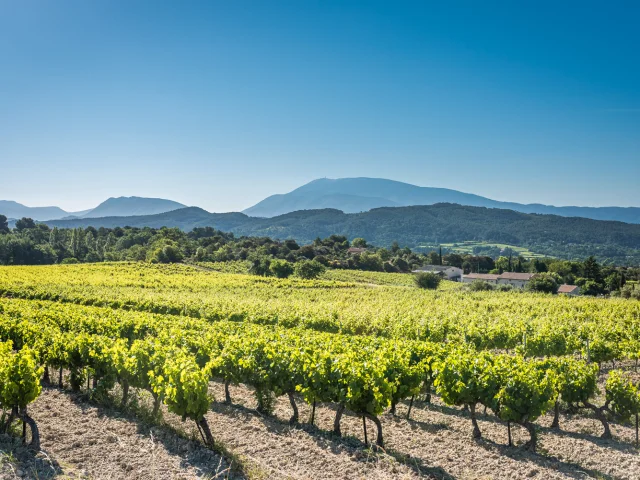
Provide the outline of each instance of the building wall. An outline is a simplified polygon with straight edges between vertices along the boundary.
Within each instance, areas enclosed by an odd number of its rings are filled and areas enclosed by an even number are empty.
[[[449,280],[459,281],[463,277],[463,273],[462,269],[455,267],[451,267],[444,272]]]
[[[521,289],[525,287],[528,282],[528,281],[524,280],[506,279],[499,279],[497,284],[502,284],[511,285],[515,288],[519,288]]]
[[[489,280],[472,278],[466,277],[468,276],[463,276],[462,278],[462,282],[465,283],[471,283],[476,280],[478,280],[486,282],[492,284],[497,284],[497,281],[495,280]]]

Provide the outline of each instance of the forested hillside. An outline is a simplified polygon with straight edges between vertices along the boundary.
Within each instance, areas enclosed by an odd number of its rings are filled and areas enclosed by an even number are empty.
[[[472,240],[524,246],[543,254],[570,259],[583,259],[591,255],[622,265],[636,265],[640,263],[640,225],[551,215],[525,214],[510,210],[463,206],[455,204],[435,204],[437,205],[390,208],[380,208],[357,214],[349,214],[333,209],[298,211],[272,218],[257,218],[238,213],[212,214],[198,208],[186,208],[158,215],[130,217],[113,217],[56,221],[48,221],[47,225],[68,228],[93,226],[97,228],[123,226],[159,228],[163,226],[176,227],[188,231],[196,227],[211,226],[220,230],[248,236],[266,236],[276,239],[294,239],[302,243],[309,243],[318,237],[324,238],[333,234],[344,235],[351,239],[361,237],[378,246],[390,246],[395,240],[402,246],[416,247],[420,245],[457,242]]]

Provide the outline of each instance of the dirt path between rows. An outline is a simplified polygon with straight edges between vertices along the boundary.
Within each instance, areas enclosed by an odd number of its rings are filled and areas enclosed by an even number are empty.
[[[409,422],[405,419],[407,403],[399,404],[397,418],[387,413],[381,417],[385,439],[385,452],[374,452],[363,445],[362,419],[346,413],[342,421],[342,439],[331,433],[335,412],[333,406],[317,405],[315,425],[288,426],[291,410],[287,397],[277,399],[274,417],[265,417],[254,410],[256,405],[251,389],[244,386],[231,386],[232,405],[214,402],[207,417],[216,441],[242,463],[242,470],[233,472],[233,478],[280,479],[369,479],[380,480],[426,478],[450,480],[501,479],[568,479],[640,480],[640,454],[632,445],[634,429],[613,424],[614,440],[600,440],[601,426],[596,420],[582,416],[561,416],[562,433],[546,428],[551,422],[549,415],[538,420],[540,438],[539,453],[534,455],[518,447],[506,447],[506,427],[492,417],[480,415],[480,425],[484,439],[472,440],[470,419],[460,409],[447,407],[435,400],[431,406],[416,401]],[[150,425],[112,409],[85,402],[82,396],[48,387],[30,408],[40,427],[43,453],[35,455],[24,449],[16,449],[13,458],[1,453],[10,449],[10,439],[0,438],[0,479],[36,478],[109,479],[184,479],[211,478],[229,467],[229,461],[204,447],[198,440],[196,427],[163,410],[166,427]],[[528,439],[525,430],[514,428],[513,437],[517,446]],[[219,401],[224,398],[223,385],[212,382],[211,391]],[[299,400],[300,420],[307,421],[311,408]],[[131,396],[142,405],[150,401],[149,394],[133,392]],[[369,439],[375,438],[375,426],[368,422]]]

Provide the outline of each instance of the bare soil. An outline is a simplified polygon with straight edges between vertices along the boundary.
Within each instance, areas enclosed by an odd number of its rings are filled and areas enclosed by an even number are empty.
[[[567,478],[640,479],[640,455],[633,445],[635,430],[629,426],[612,425],[613,440],[601,440],[602,426],[597,420],[580,415],[561,415],[561,432],[544,427],[552,423],[551,415],[539,419],[539,447],[537,453],[528,452],[521,446],[530,438],[525,429],[516,426],[511,429],[515,446],[507,447],[507,427],[490,415],[483,416],[481,409],[479,422],[484,438],[472,440],[472,424],[466,412],[440,404],[435,396],[433,404],[415,401],[410,420],[406,420],[407,402],[398,406],[397,417],[387,413],[381,417],[385,442],[385,450],[375,452],[364,447],[362,419],[346,412],[342,419],[342,439],[331,434],[336,410],[331,406],[317,405],[315,427],[304,425],[290,427],[288,423],[292,410],[286,397],[278,398],[274,417],[264,417],[254,410],[256,403],[250,389],[243,386],[230,386],[233,405],[214,403],[208,417],[214,436],[232,451],[259,465],[271,478],[322,479],[394,479],[417,478],[460,479],[514,479],[527,478],[556,479]],[[308,420],[312,408],[298,400],[301,421]],[[224,399],[223,385],[212,383],[212,390],[217,399]],[[369,443],[375,438],[375,424],[367,421]]]
[[[31,413],[40,426],[43,452],[36,454],[18,446],[17,440],[0,437],[0,478],[174,479],[219,478],[300,479],[410,479],[418,478],[452,479],[580,479],[584,478],[640,480],[640,455],[633,445],[635,430],[630,426],[612,425],[613,440],[601,440],[602,427],[598,421],[584,415],[561,415],[561,431],[550,430],[551,415],[539,419],[539,450],[535,455],[521,446],[529,437],[525,429],[515,426],[512,430],[515,446],[507,447],[507,426],[479,410],[479,422],[484,438],[477,440],[471,439],[472,427],[467,413],[458,408],[443,406],[435,396],[432,404],[415,401],[410,420],[406,420],[407,402],[398,405],[397,416],[386,414],[381,417],[386,447],[381,450],[364,446],[362,419],[348,412],[342,418],[342,438],[332,435],[335,406],[317,404],[314,426],[306,424],[312,409],[298,398],[301,424],[290,426],[291,408],[287,397],[277,399],[274,416],[267,417],[258,413],[252,390],[244,386],[231,386],[232,404],[225,406],[223,385],[213,381],[210,391],[216,398],[207,417],[215,439],[227,454],[223,457],[205,448],[198,439],[195,424],[181,420],[163,409],[164,427],[150,424],[114,409],[86,402],[82,396],[50,388],[31,406]],[[150,395],[132,391],[132,398],[142,411],[149,407]],[[369,443],[375,438],[375,424],[367,421]],[[238,468],[231,472],[227,470],[233,460]]]
[[[124,416],[116,410],[86,402],[82,396],[46,387],[39,398],[29,407],[31,416],[37,421],[41,437],[41,452],[37,453],[21,445],[19,440],[5,436],[0,438],[0,479],[43,479],[58,478],[107,480],[134,479],[183,479],[212,478],[229,467],[227,461],[195,440],[184,438],[168,428],[144,423],[131,416]],[[224,473],[220,478],[228,478]]]

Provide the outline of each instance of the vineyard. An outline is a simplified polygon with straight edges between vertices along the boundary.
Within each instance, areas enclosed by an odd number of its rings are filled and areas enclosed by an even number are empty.
[[[456,425],[472,443],[453,455],[502,442],[523,458],[506,453],[500,467],[537,460],[543,478],[575,476],[577,471],[596,478],[640,478],[640,459],[637,452],[640,394],[636,369],[640,351],[640,302],[612,299],[565,298],[515,292],[470,292],[450,283],[435,291],[422,291],[392,274],[341,274],[321,280],[278,279],[212,271],[183,265],[161,266],[133,264],[114,264],[0,268],[0,406],[3,412],[0,430],[10,433],[21,420],[23,438],[36,450],[40,448],[40,425],[32,410],[43,388],[86,394],[96,402],[110,398],[124,409],[148,398],[151,418],[172,417],[191,422],[203,445],[219,451],[218,431],[230,445],[237,442],[217,429],[237,405],[252,404],[256,415],[304,438],[330,439],[335,449],[368,450],[383,466],[376,474],[388,478],[423,476],[438,478],[504,478],[500,471],[453,467],[442,460],[436,469],[416,445],[441,443],[447,434],[428,424],[429,415],[438,413],[447,425]],[[593,445],[587,454],[564,463],[558,453],[549,453],[550,446],[575,444],[578,440]],[[266,464],[263,469],[272,476],[347,478],[350,474],[323,470],[296,474]],[[589,465],[593,456],[615,459],[608,465]],[[571,428],[588,421],[589,434]],[[411,427],[411,442],[406,442],[406,426]],[[366,477],[373,475],[359,470],[351,474]],[[252,476],[249,470],[239,470],[234,474]],[[240,417],[232,428],[242,429]]]

